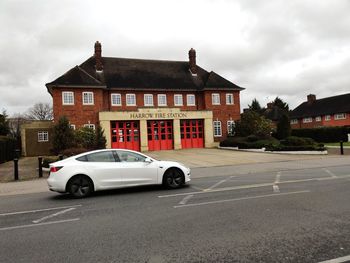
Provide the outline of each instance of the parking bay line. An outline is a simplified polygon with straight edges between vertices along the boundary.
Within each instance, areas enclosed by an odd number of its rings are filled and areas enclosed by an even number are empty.
[[[189,207],[205,205],[222,203],[227,202],[231,202],[245,200],[255,199],[271,197],[278,196],[291,195],[295,194],[308,193],[311,191],[309,190],[303,190],[305,191],[290,192],[284,193],[280,193],[265,195],[238,198],[221,200],[215,201],[204,202],[200,203],[196,203],[181,205],[173,206],[173,208],[178,208]]]
[[[33,210],[23,211],[14,212],[4,213],[0,214],[0,216],[5,216],[21,214],[32,213],[47,211],[63,209],[76,207],[83,206],[80,204],[76,205],[68,206],[59,207],[57,207],[42,209]]]
[[[348,256],[346,256],[333,259],[320,262],[318,263],[338,263],[349,262],[350,260],[350,255]]]
[[[324,171],[331,176],[336,178],[337,176],[332,172],[326,168],[323,168]]]
[[[65,213],[76,209],[75,207],[71,207],[73,208],[69,208],[62,211],[60,211],[56,213],[46,216],[36,220],[31,221],[36,224],[48,219],[52,218],[54,217]]]
[[[158,198],[164,198],[182,196],[201,194],[229,191],[237,190],[254,188],[265,187],[273,186],[275,184],[273,183],[263,183],[259,184],[245,185],[231,187],[219,188],[206,191],[190,192],[176,194],[162,195],[158,196]],[[311,178],[307,179],[295,180],[283,181],[279,182],[279,184],[300,183],[304,182],[317,181],[330,180],[341,179],[350,177],[350,175],[344,175],[346,176],[329,177]]]
[[[26,228],[37,226],[47,225],[54,224],[70,222],[77,221],[81,219],[79,218],[72,218],[74,219],[70,219],[55,221],[46,222],[35,224],[31,224],[15,226],[10,227],[6,227],[0,228],[0,231],[11,230],[17,229]]]

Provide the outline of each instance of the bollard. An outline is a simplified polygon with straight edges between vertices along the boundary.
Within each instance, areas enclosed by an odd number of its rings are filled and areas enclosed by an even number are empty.
[[[59,160],[63,160],[63,155],[61,153],[59,156]]]
[[[340,141],[340,154],[343,155],[344,155],[343,141]]]
[[[18,159],[16,158],[12,161],[14,161],[14,179],[15,181],[19,180],[18,171]]]
[[[42,158],[40,155],[38,158],[38,168],[39,178],[43,177],[42,162]]]

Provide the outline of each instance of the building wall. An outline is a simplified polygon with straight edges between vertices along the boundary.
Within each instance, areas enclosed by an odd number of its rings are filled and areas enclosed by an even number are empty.
[[[63,88],[57,89],[57,88],[53,90],[52,98],[53,96],[53,105],[54,121],[57,122],[61,116],[65,116],[69,119],[70,123],[76,125],[76,127],[80,127],[86,124],[92,123],[96,125],[98,122],[98,112],[104,110],[109,103],[104,102],[103,89],[93,89],[85,88],[87,89],[78,88],[74,89],[70,88]],[[62,91],[70,91],[74,93],[74,105],[63,105],[62,100]],[[94,105],[83,105],[82,100],[82,92],[94,92]]]
[[[298,123],[296,124],[291,124],[292,129],[305,128],[311,128],[326,127],[345,126],[350,126],[350,113],[347,113],[346,115],[346,119],[336,120],[335,119],[334,114],[330,115],[331,117],[331,119],[326,121],[325,116],[321,116],[321,121],[316,121],[314,116],[312,119],[312,122],[307,123],[303,123],[303,119],[298,119]]]
[[[51,155],[52,143],[53,124],[52,121],[34,121],[34,122],[22,125],[21,129],[22,151],[22,156],[34,156],[47,155]],[[48,142],[38,142],[38,132],[43,131],[48,132]]]

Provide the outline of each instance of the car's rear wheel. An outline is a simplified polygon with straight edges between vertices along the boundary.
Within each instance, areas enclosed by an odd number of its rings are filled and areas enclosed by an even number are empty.
[[[182,171],[176,168],[171,168],[167,170],[164,175],[163,184],[168,188],[174,189],[177,188],[181,187],[184,183],[184,176]]]
[[[86,176],[82,175],[77,175],[70,179],[67,186],[67,190],[73,197],[78,198],[82,198],[90,195],[93,191],[93,184],[90,179]]]

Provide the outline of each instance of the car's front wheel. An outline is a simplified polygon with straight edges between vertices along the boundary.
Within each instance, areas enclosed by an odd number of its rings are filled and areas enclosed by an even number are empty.
[[[67,186],[67,190],[73,197],[77,198],[81,198],[85,197],[89,195],[93,192],[93,185],[91,181],[87,176],[81,175],[77,175],[70,179]]]
[[[182,171],[176,168],[169,168],[165,173],[163,179],[163,184],[168,188],[174,189],[177,188],[181,187],[184,183],[184,176]]]

